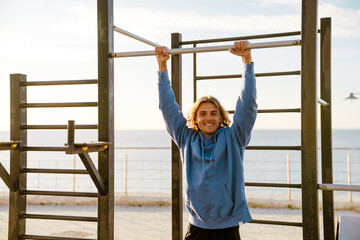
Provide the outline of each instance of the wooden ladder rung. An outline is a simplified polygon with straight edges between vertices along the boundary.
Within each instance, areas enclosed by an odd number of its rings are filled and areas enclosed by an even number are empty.
[[[85,169],[45,169],[29,168],[25,168],[21,171],[24,173],[45,173],[62,174],[88,174],[88,171]]]
[[[97,222],[97,217],[93,217],[77,216],[71,216],[57,215],[53,215],[35,214],[23,214],[19,217],[23,218],[32,219],[41,219],[52,220],[56,220],[75,221],[80,221],[93,222]]]
[[[64,237],[48,236],[32,235],[22,235],[21,234],[20,239],[31,239],[48,240],[85,240],[97,240],[95,239],[79,238]]]
[[[75,192],[57,191],[49,191],[31,190],[25,190],[21,191],[22,196],[23,195],[40,195],[55,196],[59,196],[78,197],[98,197],[98,195],[97,193],[85,192]]]

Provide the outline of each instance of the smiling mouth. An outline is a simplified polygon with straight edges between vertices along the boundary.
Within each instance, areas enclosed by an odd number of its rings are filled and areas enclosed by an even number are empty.
[[[213,126],[215,124],[203,124],[206,126]]]

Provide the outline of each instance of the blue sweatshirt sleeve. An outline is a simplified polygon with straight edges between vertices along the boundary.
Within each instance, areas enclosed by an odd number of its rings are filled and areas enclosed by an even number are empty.
[[[190,130],[186,124],[186,119],[183,114],[179,109],[179,107],[175,100],[175,96],[168,77],[168,72],[167,71],[163,72],[158,72],[158,76],[159,100],[159,107],[163,115],[164,120],[166,125],[166,128],[172,138],[180,149],[184,146],[187,134]]]
[[[237,140],[238,144],[246,148],[250,140],[252,130],[256,119],[257,113],[256,92],[256,81],[254,73],[254,63],[250,63],[248,64],[244,64],[244,83],[240,94],[238,98],[231,128],[233,138]]]

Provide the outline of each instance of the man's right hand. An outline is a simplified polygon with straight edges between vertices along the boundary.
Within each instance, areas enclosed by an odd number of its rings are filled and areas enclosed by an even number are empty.
[[[158,62],[159,68],[159,72],[162,72],[167,71],[167,65],[166,61],[170,58],[170,56],[168,52],[166,52],[167,47],[162,46],[160,47],[155,47],[155,51],[157,60]]]

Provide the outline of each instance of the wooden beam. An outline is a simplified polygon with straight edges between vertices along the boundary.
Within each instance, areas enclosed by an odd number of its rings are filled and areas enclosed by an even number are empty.
[[[3,150],[13,150],[18,148],[21,142],[22,141],[11,141],[7,142],[0,142],[0,151]]]
[[[98,157],[98,171],[107,187],[107,194],[103,196],[99,194],[98,201],[98,239],[106,240],[110,240],[114,239],[114,144],[114,59],[109,57],[114,51],[113,20],[113,0],[97,0],[97,12],[98,34],[98,141],[111,143],[106,151],[99,152]]]
[[[25,234],[26,220],[19,217],[21,214],[26,212],[26,196],[21,194],[21,191],[26,190],[27,181],[26,180],[26,174],[21,172],[22,169],[27,167],[27,152],[22,150],[19,146],[15,149],[10,151],[10,175],[18,185],[16,191],[11,191],[9,197],[9,221],[8,240],[18,240],[20,236]],[[26,87],[22,86],[26,81],[26,75],[20,74],[11,74],[10,77],[10,141],[16,141],[21,142],[22,145],[27,146],[27,131],[20,127],[27,124],[27,109],[20,107],[22,103],[26,103],[27,99],[27,94]]]
[[[17,190],[17,185],[16,183],[7,171],[4,166],[0,163],[0,176],[5,183],[12,192],[13,190],[13,192]]]
[[[82,161],[85,167],[89,173],[100,194],[102,195],[106,195],[106,187],[102,179],[91,158],[88,153],[80,153],[78,154]]]

